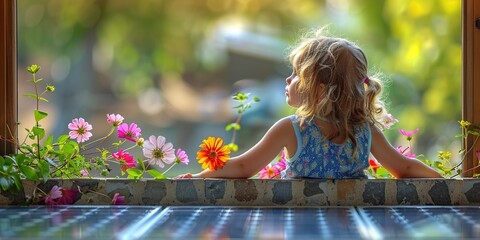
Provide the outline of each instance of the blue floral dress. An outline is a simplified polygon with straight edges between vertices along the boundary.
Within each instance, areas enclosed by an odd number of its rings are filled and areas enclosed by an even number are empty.
[[[287,159],[287,167],[282,173],[282,178],[321,178],[332,179],[355,178],[367,178],[364,171],[369,166],[368,160],[371,144],[371,129],[368,123],[355,127],[354,135],[357,141],[357,155],[355,159],[353,156],[353,143],[349,140],[342,144],[335,143],[328,140],[313,121],[305,121],[300,127],[300,117],[294,115],[290,117],[294,128],[297,139],[297,151],[291,159]]]

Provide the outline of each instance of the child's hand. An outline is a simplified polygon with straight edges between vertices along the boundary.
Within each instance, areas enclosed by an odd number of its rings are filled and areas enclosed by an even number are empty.
[[[185,173],[187,174],[182,174],[175,177],[172,179],[182,179],[189,178],[193,178],[193,175],[190,173]]]

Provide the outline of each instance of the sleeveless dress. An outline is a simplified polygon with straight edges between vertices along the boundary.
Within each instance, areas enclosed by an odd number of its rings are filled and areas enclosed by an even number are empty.
[[[354,147],[350,139],[344,143],[339,144],[329,141],[321,132],[318,126],[312,121],[305,121],[300,127],[300,117],[293,114],[290,118],[292,122],[297,140],[297,151],[291,159],[287,159],[287,168],[281,174],[282,178],[318,178],[333,179],[356,178],[368,178],[363,171],[369,167],[368,159],[370,154],[371,140],[371,131],[369,123],[355,127],[354,134],[357,141],[357,155],[355,159],[353,156]]]

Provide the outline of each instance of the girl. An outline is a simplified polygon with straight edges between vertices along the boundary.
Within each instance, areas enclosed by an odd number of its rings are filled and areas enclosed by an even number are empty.
[[[418,160],[405,157],[389,144],[382,132],[384,127],[380,121],[387,113],[380,98],[382,86],[379,80],[367,75],[367,60],[363,52],[357,45],[344,39],[324,36],[320,31],[305,39],[290,53],[289,58],[294,71],[286,80],[285,96],[287,104],[298,109],[296,114],[279,120],[273,125],[256,145],[246,152],[229,160],[222,169],[216,171],[206,170],[196,174],[189,173],[178,176],[177,178],[251,178],[269,163],[283,149],[287,157],[287,168],[282,173],[282,178],[296,178],[300,177],[337,179],[348,178],[366,178],[364,171],[369,166],[368,161],[370,152],[395,178],[407,178],[420,177],[441,178],[440,174]]]

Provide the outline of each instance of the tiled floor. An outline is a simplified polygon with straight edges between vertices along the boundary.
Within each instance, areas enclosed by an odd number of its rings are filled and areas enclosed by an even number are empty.
[[[335,207],[313,208],[249,208],[227,207],[202,207],[198,206],[180,207],[136,206],[65,206],[57,207],[32,206],[28,207],[0,207],[0,239],[183,239],[324,239],[405,239],[420,238],[437,239],[441,238],[452,239],[480,239],[480,206],[464,207],[460,206],[444,207],[427,206],[391,207]]]

